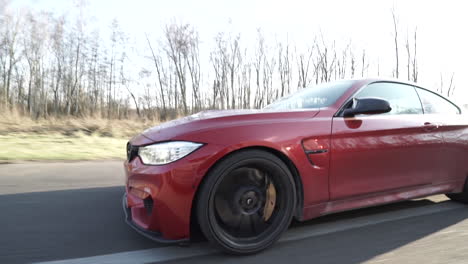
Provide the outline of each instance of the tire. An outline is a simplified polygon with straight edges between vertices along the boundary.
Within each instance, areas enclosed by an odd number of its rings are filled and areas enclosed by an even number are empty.
[[[259,150],[246,150],[237,152],[227,157],[214,166],[205,178],[200,188],[197,204],[197,216],[201,231],[212,244],[229,254],[244,255],[256,253],[270,247],[290,225],[296,204],[296,187],[291,173],[286,165],[277,157],[271,153]]]
[[[467,180],[464,185],[464,188],[462,192],[460,193],[454,193],[446,194],[447,197],[452,200],[458,202],[466,204],[468,204],[468,180]]]

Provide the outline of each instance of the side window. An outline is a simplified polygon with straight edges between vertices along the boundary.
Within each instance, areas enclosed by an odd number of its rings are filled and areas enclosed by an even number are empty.
[[[373,83],[367,86],[360,91],[358,93],[355,97],[359,99],[360,98],[369,98],[367,97],[380,98],[386,100],[389,102],[392,109],[388,114],[422,114],[423,112],[419,98],[417,93],[414,87],[409,85],[394,83],[378,82],[380,83]]]
[[[453,104],[444,98],[436,94],[426,90],[418,88],[416,88],[421,100],[425,114],[460,114],[460,110]]]

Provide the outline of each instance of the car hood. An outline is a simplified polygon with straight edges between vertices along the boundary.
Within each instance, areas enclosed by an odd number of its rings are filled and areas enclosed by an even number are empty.
[[[182,118],[163,123],[157,126],[145,130],[141,135],[149,139],[154,142],[173,140],[184,140],[184,136],[198,132],[215,129],[235,126],[268,124],[280,122],[292,122],[296,119],[312,118],[318,114],[319,109],[296,110],[286,111],[282,111],[266,109],[256,110],[248,109],[250,110],[214,110],[204,111]]]

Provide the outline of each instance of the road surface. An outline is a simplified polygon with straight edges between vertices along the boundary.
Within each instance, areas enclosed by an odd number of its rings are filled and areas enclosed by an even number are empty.
[[[227,256],[216,251],[204,241],[193,243],[190,247],[165,246],[150,241],[136,233],[124,223],[120,197],[124,191],[122,163],[117,161],[95,162],[0,164],[0,263],[81,263],[234,263],[308,263],[343,263],[347,264],[368,263],[468,263],[468,206],[451,202],[441,196],[331,215],[303,223],[295,223],[274,247],[257,255],[242,257]]]

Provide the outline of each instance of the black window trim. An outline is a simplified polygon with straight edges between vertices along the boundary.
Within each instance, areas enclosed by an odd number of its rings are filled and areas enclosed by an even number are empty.
[[[344,111],[347,107],[349,103],[354,97],[357,94],[363,89],[367,87],[372,84],[379,83],[391,83],[409,86],[413,88],[420,102],[421,107],[423,114],[425,114],[423,105],[419,93],[417,92],[417,88],[425,90],[430,92],[444,99],[453,105],[457,108],[459,112],[458,114],[462,113],[461,109],[454,103],[448,99],[443,96],[428,89],[412,84],[401,82],[396,81],[378,80],[379,81],[375,81],[368,83],[357,90],[351,95],[347,98],[345,102],[341,105],[337,112],[332,116],[335,117],[343,117],[343,113]]]

